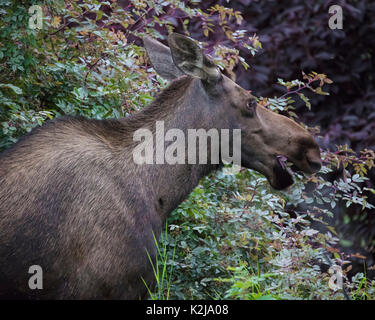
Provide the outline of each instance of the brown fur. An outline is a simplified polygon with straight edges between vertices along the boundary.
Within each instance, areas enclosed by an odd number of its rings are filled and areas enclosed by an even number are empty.
[[[145,287],[139,279],[141,274],[150,282],[149,263],[143,253],[146,247],[149,252],[153,252],[152,230],[159,231],[164,215],[155,215],[155,203],[148,201],[156,190],[148,190],[142,186],[144,178],[135,174],[136,169],[131,167],[132,134],[137,128],[151,126],[157,119],[161,119],[172,110],[171,98],[180,96],[184,88],[190,84],[192,78],[184,77],[174,83],[158,97],[152,105],[129,119],[96,121],[80,117],[64,117],[50,121],[41,128],[37,128],[0,156],[0,228],[1,232],[0,241],[1,273],[4,279],[14,279],[14,284],[20,296],[42,298],[136,298],[145,294]],[[28,267],[34,264],[41,265],[44,271],[45,289],[33,292],[28,287]],[[8,288],[2,288],[3,294],[9,295]]]

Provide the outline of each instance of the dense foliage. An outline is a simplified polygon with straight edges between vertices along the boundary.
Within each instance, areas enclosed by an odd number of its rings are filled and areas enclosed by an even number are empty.
[[[100,1],[96,0],[74,1],[29,0],[20,2],[0,0],[0,150],[8,148],[22,135],[51,118],[65,114],[78,114],[94,118],[125,117],[146,105],[166,83],[153,72],[142,47],[141,37],[145,32],[163,41],[168,31],[177,30],[200,40],[205,52],[211,55],[221,69],[259,97],[259,102],[267,107],[295,118],[302,113],[305,120],[323,126],[324,165],[320,173],[309,177],[296,174],[296,184],[286,192],[277,192],[271,189],[263,176],[251,170],[243,170],[236,175],[224,175],[219,172],[204,179],[187,200],[168,219],[167,234],[161,239],[160,269],[166,268],[168,277],[160,280],[158,299],[167,296],[171,298],[314,299],[375,298],[375,283],[368,275],[370,265],[363,266],[362,254],[374,251],[374,232],[361,232],[365,221],[374,221],[372,199],[375,191],[367,177],[374,164],[375,153],[371,150],[373,129],[374,93],[372,77],[373,40],[370,19],[375,5],[365,1],[338,1],[346,10],[345,29],[332,31],[327,26],[329,1],[306,2],[294,0],[288,4],[275,1],[180,1],[176,0],[144,1]],[[43,29],[31,29],[29,7],[42,4],[43,14]],[[334,264],[343,272],[345,291],[329,285]],[[359,259],[361,267],[347,277],[352,259]],[[331,139],[339,144],[349,143],[355,151],[347,146],[332,147]],[[308,128],[318,136],[317,128]],[[307,105],[306,112],[302,112],[301,105]]]

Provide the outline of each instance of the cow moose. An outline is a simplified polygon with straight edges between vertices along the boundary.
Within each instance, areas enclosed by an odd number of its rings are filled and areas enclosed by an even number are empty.
[[[243,167],[254,169],[263,174],[275,189],[284,189],[293,183],[292,173],[280,161],[281,155],[301,171],[312,174],[321,168],[319,147],[309,133],[295,122],[258,104],[252,95],[223,74],[192,39],[172,32],[168,38],[169,47],[148,36],[143,39],[150,60],[158,74],[171,82],[147,107],[124,119],[93,120],[78,116],[63,116],[46,122],[43,126],[35,128],[11,147],[0,154],[0,298],[5,299],[137,299],[147,297],[147,289],[141,279],[153,284],[153,272],[146,251],[155,259],[156,253],[153,232],[158,237],[168,215],[182,202],[205,175],[222,167],[222,163],[190,164],[138,164],[133,161],[132,152],[137,143],[133,138],[134,132],[143,127],[155,132],[155,121],[164,121],[166,128],[177,128],[185,132],[190,128],[241,130],[241,162]],[[43,269],[43,289],[30,290],[29,283],[29,266],[38,265]]]

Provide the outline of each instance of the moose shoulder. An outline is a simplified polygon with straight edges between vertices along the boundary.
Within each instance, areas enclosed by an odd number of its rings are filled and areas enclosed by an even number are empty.
[[[144,44],[156,71],[171,82],[148,107],[128,118],[117,120],[91,120],[81,117],[63,117],[50,121],[33,131],[0,155],[0,294],[2,298],[73,299],[135,299],[145,297],[147,291],[140,277],[148,283],[153,283],[153,272],[145,251],[155,257],[153,231],[157,237],[168,214],[185,199],[203,176],[220,167],[220,163],[139,164],[135,163],[132,154],[137,144],[133,134],[140,129],[148,129],[155,135],[155,122],[163,121],[165,128],[177,128],[184,133],[191,129],[241,130],[241,160],[244,167],[255,169],[265,175],[272,186],[278,189],[286,188],[294,182],[292,176],[280,159],[287,159],[300,170],[311,173],[320,169],[319,148],[307,131],[289,119],[256,104],[255,97],[223,75],[191,39],[178,34],[171,34],[168,39],[169,48],[149,37],[144,38]],[[30,290],[28,283],[30,276],[28,270],[31,265],[40,265],[43,271],[43,290]]]

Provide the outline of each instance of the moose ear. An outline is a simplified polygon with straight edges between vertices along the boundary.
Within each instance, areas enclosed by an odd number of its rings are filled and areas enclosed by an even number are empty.
[[[149,36],[143,37],[143,42],[147,52],[149,58],[154,68],[159,75],[165,79],[170,81],[183,75],[183,74],[176,66],[173,61],[171,54],[171,50],[166,46]]]
[[[221,74],[213,62],[208,59],[202,52],[199,46],[190,38],[176,33],[173,33],[168,36],[168,41],[174,63],[183,73],[192,76],[198,77],[205,81],[214,82],[221,78]]]

